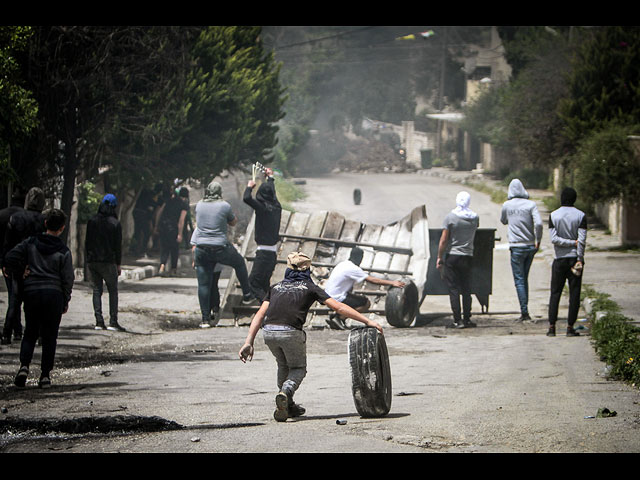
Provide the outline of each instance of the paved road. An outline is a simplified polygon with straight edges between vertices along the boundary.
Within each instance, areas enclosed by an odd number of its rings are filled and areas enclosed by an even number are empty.
[[[348,331],[307,329],[310,368],[296,399],[307,408],[307,416],[281,424],[272,418],[276,364],[258,336],[254,361],[243,365],[236,354],[248,330],[226,321],[216,329],[197,330],[198,311],[193,272],[185,267],[178,278],[153,278],[121,283],[121,322],[130,333],[93,331],[90,293],[86,284],[79,283],[62,326],[52,389],[43,391],[36,388],[37,363],[26,390],[17,390],[10,384],[17,368],[17,345],[0,348],[0,405],[6,409],[0,418],[11,430],[0,435],[0,448],[5,452],[374,452],[386,453],[455,452],[640,452],[640,406],[638,389],[607,379],[587,335],[575,338],[544,336],[551,252],[545,243],[532,268],[531,310],[540,323],[516,324],[517,302],[508,267],[508,252],[502,240],[495,248],[494,287],[489,315],[475,315],[479,328],[452,332],[444,326],[450,319],[446,297],[427,298],[415,327],[407,329],[385,328],[393,381],[393,399],[390,415],[375,419],[360,419],[353,404],[346,350]],[[413,175],[356,176],[342,175],[329,179],[307,179],[307,189],[321,204],[305,201],[305,208],[343,208],[351,217],[382,224],[402,218],[415,204],[427,203],[430,221],[439,225],[461,186],[441,178]],[[499,228],[498,236],[507,239],[496,219],[500,209],[483,194],[472,192],[472,207],[481,214],[481,226]],[[42,425],[47,418],[56,423],[57,435],[23,433],[30,420]],[[81,433],[83,428],[101,420],[111,434]],[[354,183],[363,188],[363,205],[352,208],[351,193]],[[590,418],[603,406],[618,413],[612,418]],[[71,419],[76,432],[71,434],[62,421]],[[151,431],[131,433],[136,424]],[[166,422],[175,422],[180,428],[167,430]]]

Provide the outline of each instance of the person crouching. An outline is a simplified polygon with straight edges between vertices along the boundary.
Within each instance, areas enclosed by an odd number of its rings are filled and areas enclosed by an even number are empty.
[[[275,421],[284,422],[288,418],[303,415],[306,409],[294,403],[293,397],[307,373],[306,334],[303,328],[308,311],[315,301],[322,303],[341,315],[361,322],[382,332],[382,327],[376,322],[369,319],[351,307],[332,298],[311,279],[311,260],[305,253],[296,252],[289,254],[287,260],[287,267],[283,280],[271,286],[260,308],[252,320],[246,340],[239,352],[240,359],[245,363],[253,357],[254,349],[253,345],[258,330],[262,328],[264,341],[277,361],[277,384],[279,391],[275,398],[276,408],[274,415]]]

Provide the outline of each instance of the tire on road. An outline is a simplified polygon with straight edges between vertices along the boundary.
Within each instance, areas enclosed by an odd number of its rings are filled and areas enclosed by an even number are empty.
[[[419,309],[418,289],[412,280],[403,279],[406,284],[403,288],[391,287],[388,291],[385,300],[385,315],[389,324],[395,327],[404,328],[408,327],[412,324],[418,313]]]
[[[348,345],[348,354],[351,370],[353,399],[358,413],[365,418],[384,416],[390,411],[392,396],[391,374],[387,346],[383,335],[374,328],[368,327],[351,329]]]
[[[356,205],[360,205],[362,197],[361,189],[357,188],[353,190],[353,196],[354,204]]]

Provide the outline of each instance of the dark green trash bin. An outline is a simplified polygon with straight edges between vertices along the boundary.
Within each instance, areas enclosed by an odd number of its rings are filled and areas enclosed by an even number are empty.
[[[471,293],[477,297],[482,307],[482,313],[488,312],[489,304],[489,296],[492,292],[492,275],[493,253],[496,239],[495,235],[496,229],[484,228],[479,228],[476,233],[474,244],[474,252],[472,270]],[[420,304],[427,295],[448,295],[448,290],[436,266],[439,243],[442,233],[441,229],[429,229],[430,245],[430,257],[425,288]]]

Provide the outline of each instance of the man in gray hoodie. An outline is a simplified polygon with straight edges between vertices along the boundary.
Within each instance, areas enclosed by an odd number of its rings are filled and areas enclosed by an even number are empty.
[[[508,238],[510,250],[512,272],[516,290],[519,301],[521,314],[517,321],[531,320],[528,310],[528,276],[533,259],[540,246],[543,229],[543,224],[535,202],[529,199],[528,193],[519,179],[513,179],[510,183],[508,189],[508,199],[503,205],[501,215],[501,222],[508,225]]]
[[[548,336],[556,336],[555,327],[558,315],[559,302],[567,282],[569,286],[569,302],[566,335],[571,337],[580,335],[574,328],[580,305],[581,284],[587,233],[587,218],[585,213],[574,207],[577,196],[576,190],[566,186],[561,193],[561,207],[550,213],[549,220],[550,239],[554,247],[554,260],[552,265],[551,292],[549,303],[549,325]]]

